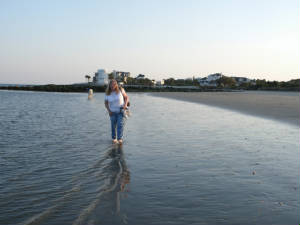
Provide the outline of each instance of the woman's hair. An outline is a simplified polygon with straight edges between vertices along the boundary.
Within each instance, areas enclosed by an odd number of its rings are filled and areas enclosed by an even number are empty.
[[[111,87],[111,83],[113,82],[117,82],[116,83],[118,82],[114,79],[111,79],[109,82],[109,83],[106,89],[106,95],[110,95],[112,91]],[[119,93],[120,89],[119,91],[119,87],[117,83],[117,85],[116,92]]]

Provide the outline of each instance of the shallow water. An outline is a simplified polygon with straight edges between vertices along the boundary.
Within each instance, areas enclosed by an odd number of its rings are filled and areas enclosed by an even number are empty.
[[[109,119],[103,105],[104,94],[96,93],[94,99],[89,101],[86,94],[0,91],[0,212],[0,224],[241,224],[299,224],[300,218],[298,213],[300,208],[299,183],[300,160],[299,155],[299,128],[274,121],[241,114],[235,112],[193,103],[153,97],[147,94],[130,94],[132,115],[126,123],[124,147],[110,145]]]

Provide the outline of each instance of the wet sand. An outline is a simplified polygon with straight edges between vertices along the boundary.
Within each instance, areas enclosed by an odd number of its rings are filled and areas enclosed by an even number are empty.
[[[298,126],[299,126],[299,92],[277,92],[255,91],[246,91],[244,92],[168,92],[152,93],[153,96],[170,98],[180,100],[199,103],[208,105],[237,111],[248,114],[277,120]]]

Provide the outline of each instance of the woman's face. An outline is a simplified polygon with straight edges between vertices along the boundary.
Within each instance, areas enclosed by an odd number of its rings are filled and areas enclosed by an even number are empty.
[[[116,81],[112,81],[110,84],[111,91],[112,90],[116,90],[117,86],[117,82]]]

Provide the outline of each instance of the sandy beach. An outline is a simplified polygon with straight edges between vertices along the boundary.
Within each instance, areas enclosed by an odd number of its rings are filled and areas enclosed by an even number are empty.
[[[214,106],[237,111],[248,114],[277,120],[298,126],[299,126],[299,92],[277,92],[255,91],[246,91],[244,92],[176,92],[170,92],[152,93],[153,96],[170,98],[178,100],[193,102]]]

